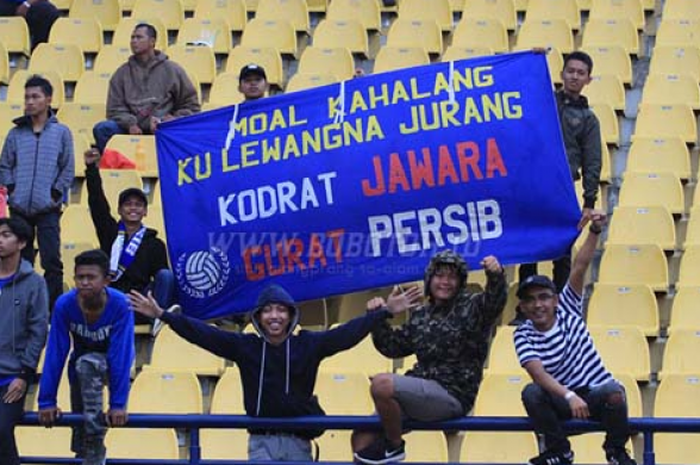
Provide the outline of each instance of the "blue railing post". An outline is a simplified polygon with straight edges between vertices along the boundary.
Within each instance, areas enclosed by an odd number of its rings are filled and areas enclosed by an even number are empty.
[[[645,431],[643,435],[644,444],[643,461],[644,465],[655,465],[654,439],[653,435],[654,435],[653,431]]]
[[[190,459],[189,463],[192,465],[199,465],[201,458],[200,433],[200,429],[196,426],[192,426],[190,432],[190,444],[189,451]]]

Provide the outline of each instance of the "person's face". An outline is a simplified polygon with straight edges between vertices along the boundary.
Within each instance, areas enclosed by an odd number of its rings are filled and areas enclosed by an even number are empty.
[[[132,223],[141,222],[147,213],[147,206],[139,197],[128,197],[125,202],[120,205],[118,209],[118,213],[122,221],[126,223]]]
[[[18,237],[12,232],[8,225],[0,225],[0,259],[4,259],[20,252],[25,247],[26,243],[25,241],[20,241]]]
[[[558,296],[551,289],[540,287],[533,287],[526,290],[524,296],[520,300],[520,307],[524,315],[533,322],[534,327],[541,331],[546,331],[552,328],[555,322],[555,313],[558,303]]]
[[[132,53],[135,55],[143,54],[151,51],[155,49],[155,39],[149,36],[147,28],[141,27],[142,28],[137,28],[132,32],[130,44]]]
[[[291,318],[289,307],[281,304],[273,303],[265,306],[259,311],[259,322],[263,332],[272,342],[282,341],[286,336]]]
[[[239,90],[244,96],[246,100],[255,100],[263,97],[267,89],[267,81],[261,76],[253,74],[248,76],[240,81]]]
[[[98,265],[80,265],[75,268],[75,274],[74,278],[77,291],[79,296],[83,301],[90,302],[94,302],[99,299],[105,289],[110,283],[110,279]]]
[[[441,266],[431,278],[429,285],[430,294],[437,304],[446,302],[454,298],[459,288],[459,276],[455,268],[451,266]]]
[[[579,60],[573,59],[567,62],[562,72],[562,78],[565,92],[577,95],[581,93],[582,89],[591,81],[590,72],[587,64]]]
[[[46,95],[41,87],[37,86],[35,87],[29,87],[25,89],[25,114],[31,117],[37,116],[46,113],[51,103],[51,97]]]

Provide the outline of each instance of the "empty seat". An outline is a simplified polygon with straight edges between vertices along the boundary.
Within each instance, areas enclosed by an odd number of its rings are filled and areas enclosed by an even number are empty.
[[[447,47],[447,48],[441,59],[442,62],[456,61],[471,58],[483,56],[489,56],[494,54],[494,50],[488,47],[482,47],[478,46],[472,47],[465,47],[456,45],[452,45]]]
[[[209,48],[216,54],[228,54],[233,45],[230,32],[230,28],[224,19],[220,19],[214,18],[210,19],[194,18],[188,18],[183,23],[178,33],[177,40],[177,45],[205,45]]]
[[[443,31],[447,32],[452,30],[453,16],[452,9],[448,0],[402,0],[399,4],[399,18],[404,19],[411,20],[428,21],[435,20]]]
[[[586,47],[583,51],[589,54],[594,62],[594,66],[592,72],[592,76],[609,75],[616,75],[621,80],[623,84],[631,85],[632,81],[632,68],[630,56],[622,46],[593,46],[591,47]]]
[[[641,0],[592,0],[592,5],[590,11],[590,19],[600,20],[619,19],[627,19],[632,21],[636,28],[640,30],[644,28],[645,22],[645,18]]]
[[[700,48],[693,46],[657,46],[654,50],[651,60],[649,75],[662,74],[683,75],[691,77],[696,83],[700,81]],[[700,30],[697,35],[700,37]]]
[[[422,65],[426,65],[430,63],[430,59],[426,51],[421,48],[402,48],[385,46],[381,48],[375,60],[374,69],[374,73],[382,72]]]
[[[525,387],[532,382],[530,376],[525,373],[521,374],[495,374],[490,372],[484,378],[481,384],[474,405],[473,416],[514,416],[518,417],[527,416],[521,397],[522,392]]]
[[[295,31],[302,32],[309,32],[309,16],[307,6],[305,0],[260,0],[256,10],[255,18],[262,20],[287,21],[291,24]]]
[[[357,372],[364,373],[370,376],[379,373],[390,372],[392,368],[391,360],[385,357],[376,350],[372,341],[371,336],[368,336],[357,345],[351,349],[334,355],[334,356],[324,359],[321,365],[322,371],[346,372]]]
[[[319,23],[314,32],[314,46],[325,48],[347,47],[354,54],[358,54],[368,58],[369,55],[369,49],[367,33],[362,23],[357,20],[352,19],[348,20],[333,20],[327,19]]]
[[[141,23],[145,23],[149,24],[155,28],[157,33],[156,42],[156,49],[163,51],[167,48],[168,38],[167,31],[164,20],[153,15],[149,15],[147,9],[141,16],[133,16],[121,19],[115,31],[112,41],[112,46],[124,47],[128,49],[130,55],[130,44],[131,36],[136,26]]]
[[[678,328],[669,336],[664,349],[662,368],[658,375],[659,379],[665,378],[670,375],[696,375],[700,374],[700,359],[697,355],[700,348],[700,329]]]
[[[633,142],[628,153],[626,172],[631,173],[649,173],[668,172],[683,180],[687,179],[691,176],[690,155],[687,145],[680,137],[670,138],[662,138],[636,137]]]
[[[306,0],[306,4],[309,12],[318,13],[325,13],[328,7],[329,0]]]
[[[201,458],[205,460],[248,460],[248,432],[244,429],[200,429]]]
[[[673,215],[681,215],[684,211],[684,199],[683,188],[679,178],[670,173],[627,173],[621,187],[619,199],[619,206],[649,207],[654,206],[659,206],[666,207]]]
[[[614,110],[610,104],[606,103],[599,103],[595,105],[591,105],[591,108],[599,120],[601,135],[605,143],[615,145],[619,145],[620,140],[619,125],[618,118]]]
[[[539,455],[536,437],[532,432],[466,432],[462,444],[459,461],[467,463],[508,463],[519,464],[528,458]]]
[[[547,64],[551,79],[554,84],[561,84],[562,80],[561,73],[564,66],[564,61],[562,52],[555,48],[553,48],[548,51],[547,56]]]
[[[694,20],[700,20],[700,5],[695,0],[666,0],[663,11],[663,19],[669,19]]]
[[[335,76],[340,80],[345,80],[350,79],[354,76],[355,70],[354,61],[351,52],[346,48],[323,48],[311,46],[305,49],[299,62],[298,72],[303,73],[330,74]]]
[[[238,89],[239,81],[238,73],[225,72],[218,75],[211,88],[209,96],[209,104],[216,108],[240,103],[244,101],[245,97]]]
[[[167,239],[164,222],[163,210],[162,205],[153,205],[149,206],[148,211],[148,215],[144,219],[144,224],[148,227],[158,232],[158,237],[162,240],[167,244]]]
[[[592,77],[591,82],[584,89],[583,93],[587,98],[590,105],[595,105],[609,103],[614,110],[619,111],[624,111],[625,107],[625,90],[621,79],[615,75],[597,75]]]
[[[5,47],[9,53],[20,53],[29,56],[30,52],[30,39],[28,27],[24,18],[17,16],[15,17],[0,17],[0,41]]]
[[[458,23],[454,31],[452,41],[452,47],[461,47],[465,48],[476,47],[488,47],[492,52],[505,52],[509,51],[509,43],[507,31],[502,22],[495,19],[483,19],[465,18]]]
[[[611,221],[606,245],[615,244],[635,245],[646,244],[658,244],[663,250],[673,251],[676,246],[676,237],[673,217],[666,207],[662,206],[639,207],[635,206],[618,206],[615,210]]]
[[[312,88],[335,83],[339,81],[338,77],[332,74],[318,73],[305,73],[297,72],[288,82],[286,89],[287,92],[299,91]]]
[[[74,453],[71,450],[71,428],[61,427],[48,429],[38,426],[20,426],[15,429],[15,436],[19,454],[24,457],[40,457],[63,458],[73,457]]]
[[[170,328],[166,327],[159,334],[154,344],[151,360],[151,365],[154,369],[189,373],[212,376],[220,376],[224,369],[225,360],[183,339],[174,332]]]
[[[665,74],[649,75],[645,84],[642,99],[642,104],[686,104],[695,110],[700,109],[700,88],[697,81],[692,77],[687,75]]]
[[[239,369],[235,366],[226,368],[226,369],[221,377],[217,382],[212,398],[211,409],[211,414],[231,414],[240,415],[245,413],[243,401],[243,393]]]
[[[33,74],[42,74],[46,72],[54,71],[58,73],[65,82],[77,82],[85,69],[85,65],[82,50],[76,45],[62,45],[43,43],[37,46],[33,51],[28,70]]]
[[[670,324],[667,330],[668,334],[672,334],[678,330],[685,329],[695,331],[700,331],[700,313],[697,307],[698,298],[700,298],[700,287],[679,287],[673,299]]]
[[[92,244],[93,248],[98,246],[99,242],[93,226],[89,208],[85,205],[77,205],[71,204],[65,208],[61,216],[61,237],[63,241],[77,244],[82,243]],[[67,268],[71,267],[68,264]]]
[[[520,49],[531,48],[547,48],[551,47],[559,49],[562,53],[567,54],[574,50],[573,34],[567,22],[561,19],[547,20],[532,20],[528,19],[522,24],[518,33],[518,46]]]
[[[246,47],[265,48],[276,48],[281,54],[297,56],[297,40],[295,31],[292,25],[287,21],[264,20],[257,18],[253,18],[247,25],[242,35],[241,41],[241,45]]]
[[[444,463],[448,461],[447,446],[445,435],[442,431],[414,431],[404,436],[406,453],[407,456],[406,463],[417,462],[425,463],[430,462]]]
[[[646,336],[658,336],[659,324],[658,306],[654,292],[647,285],[628,285],[624,286],[605,284],[597,284],[588,304],[587,323],[592,326],[618,327],[623,326],[638,326]]]
[[[83,134],[92,144],[94,141],[93,133],[92,129],[96,124],[105,119],[106,111],[106,103],[81,103],[71,102],[63,104],[57,114],[57,119],[68,126],[73,134]]]
[[[638,136],[659,138],[676,137],[680,137],[687,143],[695,143],[697,136],[697,124],[695,116],[690,106],[685,104],[667,105],[649,104],[647,105],[640,105],[640,109],[638,114],[634,137]]]
[[[105,45],[97,55],[93,64],[93,72],[100,74],[104,73],[113,74],[121,66],[126,63],[131,55],[131,51],[129,46],[117,45],[109,44],[111,45]]]
[[[612,169],[611,157],[609,148],[607,144],[603,141],[601,141],[601,166],[600,183],[610,183],[613,176]],[[601,198],[601,196],[598,197]]]
[[[69,18],[58,18],[51,28],[49,43],[63,46],[71,44],[79,47],[85,53],[97,53],[101,49],[103,41],[103,35],[102,28],[99,21],[94,18],[79,19]]]
[[[70,19],[77,19],[88,20],[97,19],[103,31],[114,31],[122,16],[122,9],[118,0],[73,0],[69,14]]]
[[[190,372],[165,371],[146,365],[142,371],[137,375],[131,386],[129,402],[129,411],[135,413],[147,413],[156,414],[160,413],[181,414],[203,414],[201,387],[195,374]]]
[[[432,20],[418,21],[420,20],[404,20],[399,17],[392,25],[388,33],[387,42],[387,46],[392,47],[422,47],[430,54],[442,54],[443,50],[442,33],[436,21]]]
[[[700,287],[700,245],[691,245],[687,247],[682,256],[680,265],[679,276],[677,287]]]
[[[155,17],[160,19],[167,30],[178,30],[184,20],[184,9],[182,0],[136,0],[131,15],[132,18],[151,18]]]
[[[137,163],[136,169],[143,177],[158,177],[158,168],[155,141],[155,137],[151,135],[136,135],[118,134],[111,137],[107,144],[107,148],[115,150],[119,152],[131,160]],[[145,166],[139,166],[138,163],[141,158],[143,159]]]
[[[582,11],[589,11],[591,7],[592,3],[592,0],[577,0],[577,4]]]
[[[329,415],[370,415],[374,410],[374,405],[370,393],[370,379],[364,372],[356,372],[344,370],[329,370],[324,367],[317,375],[315,392],[318,396],[319,403]],[[344,396],[338,396],[338,392],[343,392]]]
[[[174,45],[167,49],[166,53],[171,60],[177,63],[185,69],[189,75],[193,75],[200,84],[211,84],[214,80],[216,76],[216,60],[212,49],[205,46],[196,46]]]
[[[134,187],[142,189],[143,185],[141,177],[139,172],[135,170],[108,170],[101,170],[101,176],[106,197],[109,203],[114,206],[118,205],[118,197],[120,192],[125,189]],[[86,191],[82,193],[81,200],[82,205],[87,205],[88,203]]]
[[[466,0],[463,9],[462,18],[487,19],[498,19],[503,22],[504,26],[509,30],[515,30],[517,25],[516,10],[513,0]]]
[[[330,3],[326,15],[327,20],[340,21],[356,20],[361,23],[366,30],[377,31],[381,29],[381,10],[379,0],[334,0]]]
[[[641,284],[650,286],[655,291],[666,292],[669,284],[667,261],[662,249],[657,245],[638,245],[634,246],[622,245],[611,245],[606,248],[601,261],[599,273],[599,283],[604,284],[629,285]]]
[[[85,104],[100,104],[104,105],[107,100],[110,78],[111,80],[111,73],[104,72],[86,71],[77,82],[73,98],[74,103]],[[103,120],[106,115],[102,115]]]
[[[695,245],[700,245],[700,205],[694,205],[690,213],[690,217],[687,226],[686,231],[686,235],[684,244],[684,248]]]
[[[634,24],[628,19],[589,19],[585,28],[582,45],[584,49],[589,49],[595,47],[600,47],[621,46],[629,55],[637,55],[639,52],[639,43],[638,32]]]
[[[664,47],[668,46],[677,47],[700,47],[700,20],[676,19],[669,19],[664,17],[661,22],[658,29],[656,39],[655,55],[656,51],[656,47]]]
[[[700,378],[696,375],[671,375],[664,378],[659,385],[655,399],[654,416],[660,418],[700,418],[700,404],[696,401],[700,395]],[[690,433],[656,433],[654,437],[654,447],[656,455],[656,462],[662,464],[700,464],[700,443],[697,439],[697,435]]]
[[[147,428],[109,428],[105,438],[105,445],[107,449],[107,458],[112,459],[156,459],[175,460],[179,459],[178,439],[175,430],[171,429]]]
[[[581,25],[581,17],[579,7],[575,0],[529,0],[527,6],[526,21],[537,20],[537,21],[546,20],[560,19],[566,21],[571,29],[576,30],[580,29]]]
[[[590,325],[589,330],[596,348],[600,355],[607,370],[613,373],[627,374],[639,381],[648,381],[651,372],[649,350],[645,335],[640,328],[632,326],[620,326],[616,327],[606,326],[594,326]]]
[[[489,353],[487,371],[489,375],[494,374],[505,374],[526,375],[525,371],[521,366],[515,350],[515,345],[513,339],[514,326],[499,326],[491,343]]]
[[[239,75],[240,71],[244,66],[252,63],[261,66],[265,69],[268,83],[272,85],[282,86],[284,82],[282,59],[278,50],[273,48],[245,47],[239,46],[231,50],[227,62],[226,72],[235,74],[235,77]]]
[[[198,0],[194,12],[194,18],[202,20],[207,19],[211,20],[216,19],[223,20],[229,27],[231,31],[239,32],[243,31],[247,22],[247,16],[245,0]]]

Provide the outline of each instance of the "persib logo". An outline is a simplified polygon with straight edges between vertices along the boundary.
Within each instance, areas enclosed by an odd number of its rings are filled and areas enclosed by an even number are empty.
[[[194,298],[201,298],[210,297],[219,293],[225,286],[228,280],[230,273],[230,264],[227,256],[218,248],[212,247],[209,251],[205,250],[201,250],[190,253],[184,253],[179,256],[176,269],[177,277],[182,289],[190,296]]]

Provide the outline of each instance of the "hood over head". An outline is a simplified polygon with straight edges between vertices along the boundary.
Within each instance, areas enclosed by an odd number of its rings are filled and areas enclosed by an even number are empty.
[[[290,322],[287,331],[287,338],[292,334],[299,321],[300,316],[298,307],[290,294],[281,286],[276,284],[272,284],[263,289],[257,300],[256,307],[251,313],[251,321],[259,335],[269,342],[266,335],[261,328],[258,320],[260,311],[267,305],[275,303],[284,305],[290,310]]]
[[[458,295],[465,287],[468,274],[468,265],[462,256],[451,250],[445,250],[435,254],[431,259],[428,266],[426,268],[424,278],[424,295],[430,298],[430,281],[440,267],[445,266],[453,266],[459,276],[459,285],[457,293]]]

